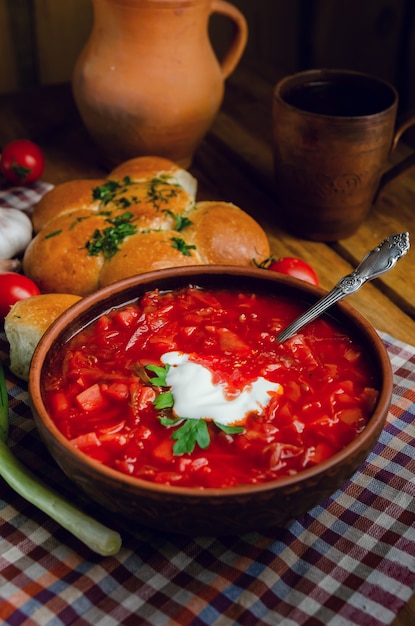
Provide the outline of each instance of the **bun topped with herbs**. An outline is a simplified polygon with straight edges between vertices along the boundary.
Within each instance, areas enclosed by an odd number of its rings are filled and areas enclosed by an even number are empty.
[[[185,265],[224,264],[250,266],[261,263],[270,255],[269,242],[263,229],[254,219],[234,204],[227,202],[196,202],[197,181],[189,172],[167,159],[155,157],[139,157],[120,164],[103,180],[76,180],[58,185],[48,192],[35,207],[32,217],[35,236],[26,250],[23,261],[24,273],[35,281],[43,293],[69,293],[84,296],[116,281],[143,272]]]

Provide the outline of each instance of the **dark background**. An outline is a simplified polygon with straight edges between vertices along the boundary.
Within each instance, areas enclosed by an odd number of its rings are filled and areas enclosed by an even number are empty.
[[[272,80],[294,71],[315,67],[345,68],[372,73],[393,83],[399,91],[401,112],[415,107],[415,0],[232,0],[245,16],[249,26],[249,41],[241,63],[254,66],[257,72]],[[38,85],[69,81],[74,63],[88,35],[92,19],[92,0],[0,0],[0,92],[15,91]],[[214,15],[209,26],[214,47],[219,55],[225,48],[231,34],[231,25],[225,18]]]

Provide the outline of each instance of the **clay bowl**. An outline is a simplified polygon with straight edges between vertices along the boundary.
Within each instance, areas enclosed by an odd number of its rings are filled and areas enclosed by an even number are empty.
[[[361,315],[344,302],[334,306],[330,313],[347,332],[358,337],[372,361],[380,392],[376,407],[366,428],[348,445],[329,459],[294,476],[286,477],[263,484],[223,489],[197,489],[156,484],[122,474],[104,466],[72,447],[56,427],[46,411],[42,398],[42,380],[51,358],[77,331],[109,309],[135,299],[147,291],[156,288],[171,289],[191,284],[209,288],[228,288],[287,295],[309,306],[324,294],[321,290],[304,282],[263,270],[211,266],[181,268],[150,273],[123,280],[79,301],[60,317],[41,339],[34,356],[30,374],[30,392],[35,420],[41,436],[54,459],[68,477],[73,480],[93,500],[130,521],[162,530],[187,534],[232,534],[274,527],[282,527],[323,501],[344,485],[365,460],[378,440],[386,419],[392,392],[392,373],[388,355],[375,330]]]

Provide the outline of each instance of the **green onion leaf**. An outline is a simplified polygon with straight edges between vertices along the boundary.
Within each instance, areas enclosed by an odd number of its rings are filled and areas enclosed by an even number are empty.
[[[3,368],[0,361],[0,440],[6,443],[9,429],[8,406],[8,398],[6,385],[4,373]]]

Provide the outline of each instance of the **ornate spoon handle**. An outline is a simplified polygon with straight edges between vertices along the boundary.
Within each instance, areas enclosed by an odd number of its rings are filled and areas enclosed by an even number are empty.
[[[381,242],[381,244],[367,253],[358,266],[352,273],[342,278],[328,294],[318,301],[309,309],[283,330],[277,337],[277,342],[282,342],[289,338],[305,325],[315,319],[331,306],[346,296],[356,292],[364,283],[377,277],[393,268],[397,261],[408,252],[410,245],[408,232],[403,233],[391,235]]]

